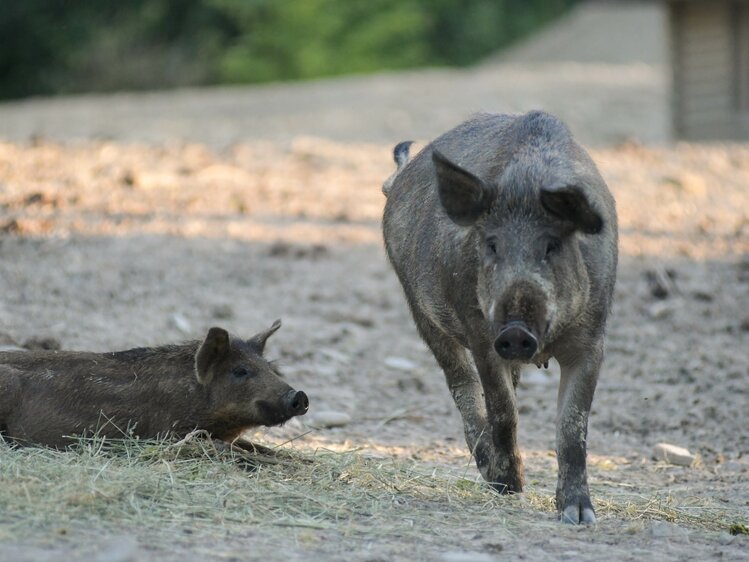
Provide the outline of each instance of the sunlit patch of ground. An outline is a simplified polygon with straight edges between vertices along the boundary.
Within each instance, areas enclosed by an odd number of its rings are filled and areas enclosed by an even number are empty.
[[[589,439],[589,477],[599,525],[583,531],[559,526],[555,513],[556,458],[553,452],[556,381],[551,373],[520,383],[520,446],[525,459],[527,489],[522,496],[500,497],[481,481],[463,441],[460,422],[435,363],[416,335],[399,287],[381,249],[379,222],[384,201],[380,186],[393,170],[389,148],[301,139],[286,147],[262,143],[241,145],[219,153],[194,144],[151,146],[108,142],[0,144],[0,329],[9,337],[54,336],[66,347],[100,350],[132,347],[200,337],[209,326],[220,324],[247,337],[281,315],[285,326],[268,346],[292,384],[310,395],[311,413],[296,424],[251,435],[284,451],[283,462],[251,468],[199,441],[181,449],[169,443],[123,443],[109,451],[85,442],[74,452],[0,448],[0,558],[17,559],[19,552],[42,552],[53,558],[90,559],[105,539],[124,534],[141,560],[276,559],[282,544],[284,559],[437,559],[446,553],[547,560],[550,552],[590,561],[666,552],[674,560],[723,552],[728,559],[740,559],[745,543],[728,531],[749,521],[746,417],[749,313],[741,307],[749,297],[749,147],[681,145],[667,150],[629,144],[592,153],[618,201],[622,258],[608,341],[608,354],[594,404]],[[691,448],[701,460],[690,468],[653,462],[651,445],[664,440]],[[314,425],[314,412],[325,409],[347,412],[351,422],[334,430]],[[652,275],[669,279],[665,295],[655,296]],[[405,371],[387,366],[387,357],[407,358]]]

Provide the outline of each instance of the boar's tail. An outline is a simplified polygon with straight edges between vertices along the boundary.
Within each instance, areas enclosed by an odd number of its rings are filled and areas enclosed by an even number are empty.
[[[396,171],[384,182],[382,190],[387,198],[389,192],[396,177],[400,171],[408,162],[410,158],[410,148],[414,141],[403,141],[396,145],[393,150],[393,159],[397,166]]]
[[[399,143],[394,147],[393,152],[393,157],[394,161],[397,165],[399,171],[408,161],[410,157],[410,148],[414,141],[404,141]]]

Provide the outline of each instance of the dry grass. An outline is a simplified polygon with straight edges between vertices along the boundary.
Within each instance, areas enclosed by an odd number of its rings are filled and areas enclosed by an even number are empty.
[[[438,520],[450,514],[486,512],[502,505],[519,509],[517,500],[498,497],[484,486],[439,469],[428,470],[412,461],[367,458],[356,452],[341,453],[322,450],[312,452],[284,451],[271,463],[257,463],[248,455],[215,449],[209,440],[194,439],[184,443],[125,440],[104,443],[98,439],[82,440],[72,451],[63,452],[38,448],[11,449],[6,445],[0,446],[0,505],[15,516],[4,520],[0,532],[6,538],[19,538],[38,529],[90,523],[117,526],[130,523],[139,525],[169,527],[189,525],[199,527],[219,526],[229,530],[234,526],[293,527],[324,529],[345,527],[347,533],[388,533],[394,525],[403,533],[403,519]],[[377,529],[371,526],[372,517],[377,519]]]
[[[180,442],[125,440],[105,443],[97,438],[82,440],[69,452],[37,448],[14,449],[0,444],[0,540],[23,540],[41,532],[60,532],[93,526],[104,531],[131,527],[152,528],[166,544],[176,529],[211,535],[241,533],[249,527],[283,535],[285,527],[335,531],[338,536],[371,539],[394,535],[417,543],[441,544],[458,530],[466,537],[490,529],[501,536],[517,536],[530,523],[556,529],[552,489],[532,485],[526,495],[503,498],[456,467],[430,466],[410,459],[374,458],[358,451],[342,452],[281,448],[273,462],[257,462],[257,458],[226,450],[216,450],[210,440],[198,438]],[[629,487],[600,484],[593,491],[601,521],[617,520],[636,525],[641,521],[660,520],[707,531],[725,531],[738,522],[737,515],[709,498],[696,497],[685,501],[663,494],[634,494]],[[545,484],[553,485],[555,474],[537,474]]]

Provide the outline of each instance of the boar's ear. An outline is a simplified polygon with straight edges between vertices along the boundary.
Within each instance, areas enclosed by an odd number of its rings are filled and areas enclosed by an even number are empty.
[[[541,203],[545,210],[559,219],[571,223],[577,229],[587,234],[597,234],[603,229],[603,220],[600,214],[589,201],[581,188],[575,185],[561,185],[541,189],[540,198]]]
[[[461,226],[471,226],[484,213],[489,210],[495,191],[481,179],[453,163],[434,148],[432,156],[437,175],[438,192],[442,206],[451,220]]]
[[[229,335],[227,331],[221,328],[216,327],[212,327],[208,332],[205,339],[201,344],[195,356],[195,369],[198,382],[203,385],[208,385],[213,378],[215,365],[227,354],[230,347]]]
[[[281,320],[278,319],[266,330],[257,334],[246,342],[259,354],[263,354],[267,339],[277,331],[281,326]]]

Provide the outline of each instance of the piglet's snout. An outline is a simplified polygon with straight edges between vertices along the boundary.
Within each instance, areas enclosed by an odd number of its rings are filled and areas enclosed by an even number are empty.
[[[512,322],[503,327],[494,343],[495,350],[503,359],[510,360],[530,360],[535,354],[538,348],[538,343],[537,339],[523,322]]]
[[[289,413],[294,416],[303,415],[308,411],[309,405],[309,401],[307,395],[302,391],[291,390],[284,395],[283,401]]]

